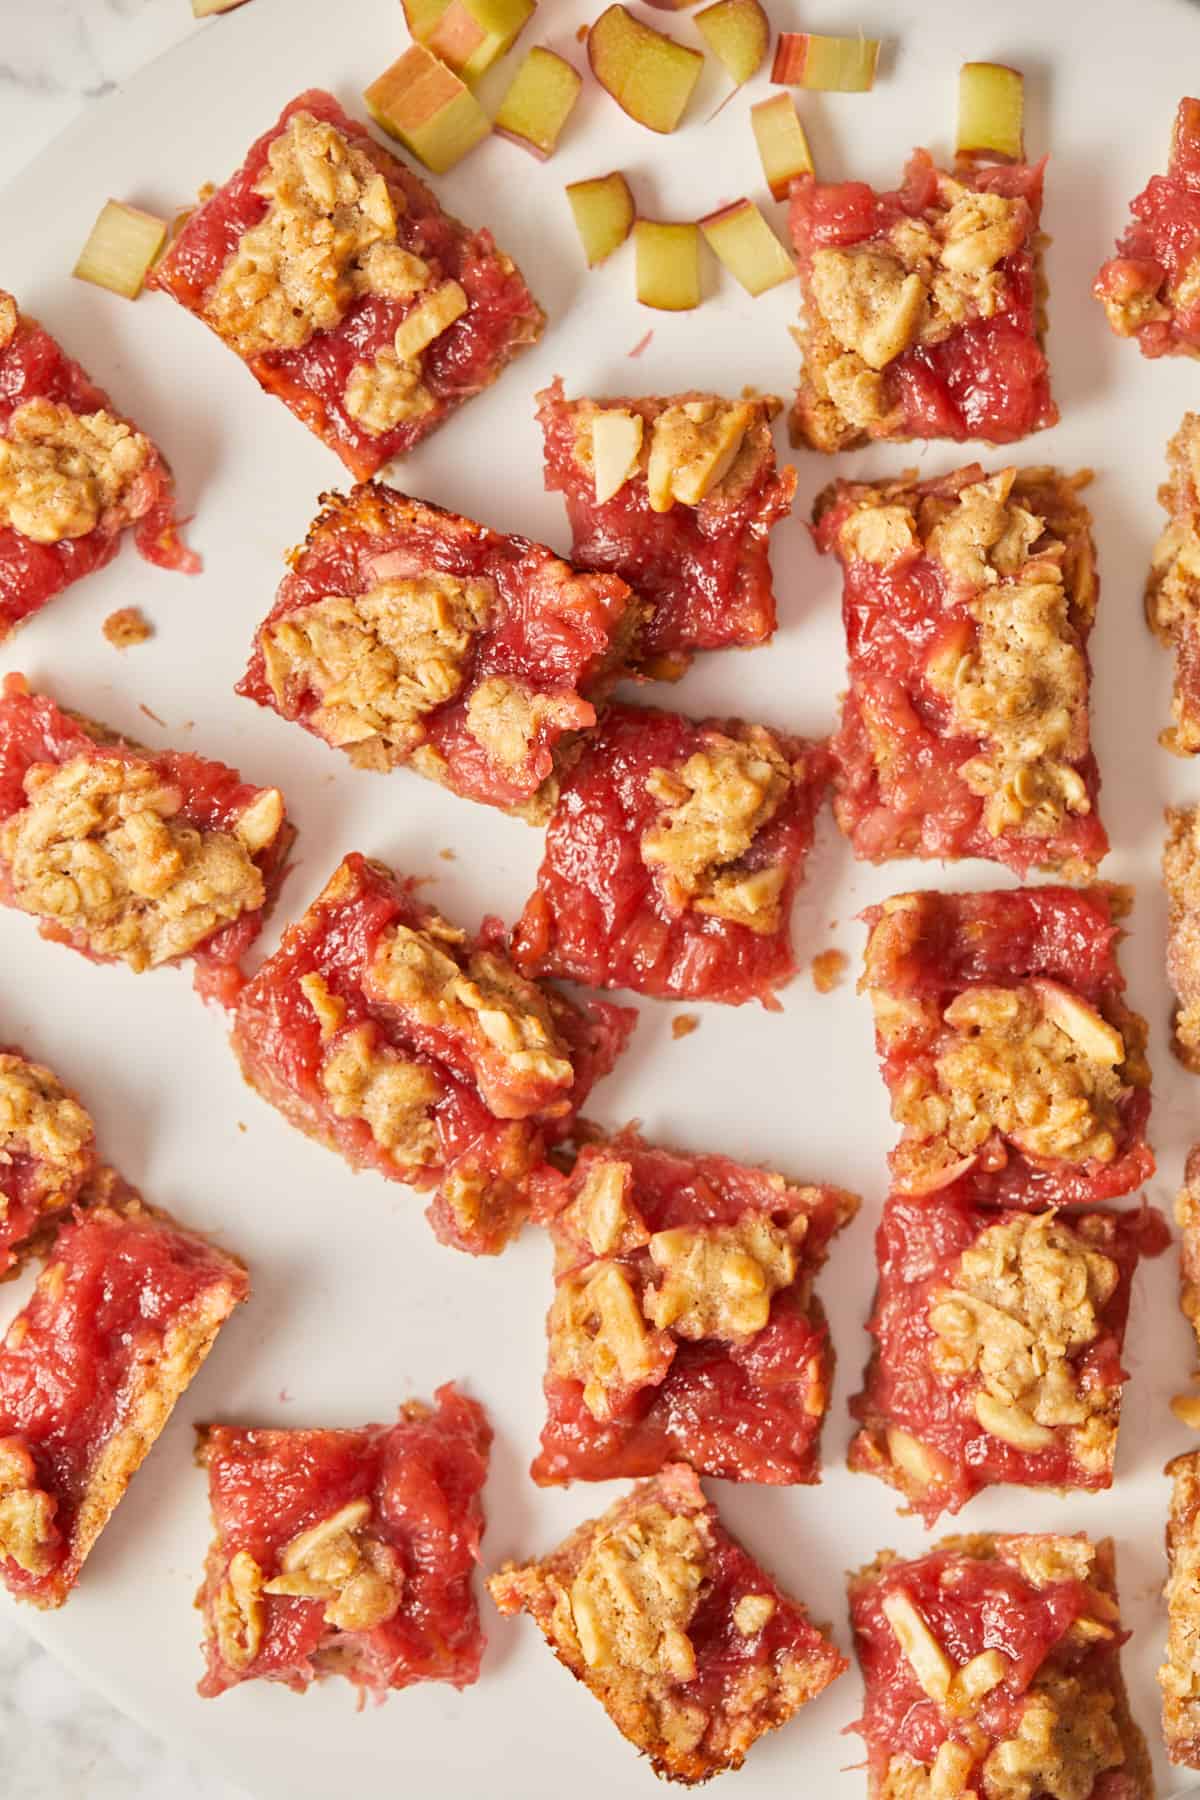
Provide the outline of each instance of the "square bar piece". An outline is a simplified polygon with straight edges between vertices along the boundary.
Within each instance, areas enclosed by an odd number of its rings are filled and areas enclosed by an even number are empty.
[[[828,753],[823,746],[737,720],[694,721],[677,714],[621,705],[610,707],[567,775],[548,828],[538,885],[513,933],[514,957],[520,967],[604,987],[627,987],[643,994],[740,1004],[753,998],[777,1010],[774,992],[795,973],[789,917],[828,777]]]
[[[508,1562],[487,1584],[502,1614],[529,1613],[561,1663],[596,1696],[620,1732],[650,1760],[656,1774],[692,1785],[739,1766],[757,1738],[783,1724],[846,1669],[846,1661],[806,1614],[725,1530],[691,1467],[677,1462],[634,1488],[599,1518],[583,1523],[548,1557],[519,1566]]]
[[[80,1195],[81,1214],[60,1232],[29,1303],[10,1325],[0,1350],[0,1578],[13,1595],[45,1609],[64,1603],[90,1550],[232,1311],[250,1292],[242,1263],[143,1203],[111,1170],[101,1169]]]
[[[1160,735],[1159,743],[1176,754],[1189,757],[1200,753],[1200,414],[1188,412],[1167,447],[1168,479],[1158,490],[1159,501],[1170,521],[1155,546],[1145,593],[1146,618],[1151,630],[1175,655],[1172,725]]]
[[[1048,468],[1008,469],[988,477],[977,463],[938,480],[876,483],[837,481],[818,497],[814,517],[817,546],[841,560],[850,684],[834,743],[836,817],[860,857],[877,862],[900,856],[993,858],[1025,876],[1032,867],[1089,876],[1110,846],[1096,811],[1099,777],[1089,734],[1090,667],[1087,648],[1098,592],[1088,510],[1077,493],[1087,477],[1065,477]]]
[[[201,560],[180,541],[171,472],[155,445],[113,406],[111,399],[36,321],[21,313],[13,296],[0,287],[0,640],[74,581],[113,560],[126,529],[132,528],[136,549],[151,564],[189,574],[199,571]]]
[[[1173,126],[1167,173],[1153,176],[1131,204],[1132,220],[1117,244],[1117,255],[1103,263],[1092,290],[1103,305],[1112,331],[1120,337],[1135,337],[1143,356],[1200,355],[1200,99],[1181,99]]]
[[[848,1453],[850,1468],[877,1475],[899,1490],[930,1527],[942,1511],[956,1512],[976,1493],[993,1484],[1093,1490],[1111,1487],[1124,1373],[1120,1360],[1138,1256],[1160,1254],[1171,1237],[1158,1211],[1027,1212],[975,1205],[961,1187],[919,1199],[894,1194],[886,1203],[876,1240],[878,1283],[870,1328],[875,1344],[863,1387],[849,1408],[861,1427]]]
[[[76,1095],[46,1066],[31,1061],[17,1047],[0,1049],[0,1280],[18,1271],[28,1256],[50,1238],[97,1170],[94,1124]]]
[[[926,891],[899,895],[862,914],[870,930],[860,991],[869,992],[875,1014],[877,1050],[903,1140],[889,1158],[896,1190],[919,1197],[967,1178],[973,1199],[1021,1207],[1102,1201],[1130,1192],[1153,1174],[1156,1162],[1145,1138],[1151,1095],[1146,1023],[1123,1000],[1124,981],[1114,955],[1131,897],[1127,889],[1100,885],[1083,891],[1055,886],[961,894]]]
[[[447,1681],[459,1688],[475,1683],[485,1642],[471,1579],[485,1522],[481,1503],[492,1433],[482,1407],[447,1384],[436,1391],[434,1407],[413,1400],[401,1407],[397,1423],[353,1429],[258,1429],[218,1424],[198,1427],[197,1461],[207,1469],[214,1534],[196,1604],[204,1617],[206,1672],[197,1690],[212,1698],[245,1681],[268,1680],[302,1693],[312,1681],[338,1674],[379,1697],[422,1681]]]
[[[1168,1578],[1165,1590],[1168,1621],[1166,1656],[1157,1673],[1162,1692],[1162,1730],[1169,1761],[1200,1770],[1200,1451],[1179,1455],[1167,1464],[1165,1473],[1173,1479],[1166,1535]]]
[[[429,187],[325,93],[314,89],[300,94],[252,147],[239,171],[198,206],[146,282],[172,295],[237,353],[264,389],[277,395],[361,480],[414,447],[457,407],[494,381],[513,356],[541,336],[545,318],[516,267],[485,231],[472,231],[443,210]]]
[[[790,221],[804,299],[797,339],[802,355],[801,381],[791,420],[795,441],[827,453],[857,447],[873,440],[950,439],[1010,443],[1057,422],[1042,342],[1044,303],[1040,226],[1044,164],[960,166],[953,174],[937,169],[926,151],[916,150],[898,191],[877,193],[861,181],[826,183],[804,174],[793,183]]]
[[[1118,1653],[1129,1634],[1120,1627],[1112,1540],[1042,1534],[951,1536],[910,1561],[886,1550],[848,1580],[851,1616],[866,1692],[863,1717],[854,1728],[866,1739],[869,1800],[927,1796],[932,1800],[1068,1796],[1073,1800],[1153,1800],[1155,1790],[1147,1746],[1130,1714]]]
[[[546,1162],[546,1150],[567,1136],[592,1084],[612,1067],[636,1021],[633,1011],[599,1001],[582,1008],[518,973],[491,933],[471,937],[416,898],[416,884],[355,853],[348,856],[238,998],[232,1041],[246,1080],[292,1124],[340,1154],[353,1169],[367,1168],[435,1195],[427,1216],[440,1240],[476,1254],[495,1254],[517,1233],[542,1184],[552,1189],[563,1180]]]
[[[775,1484],[814,1483],[820,1479],[820,1438],[835,1362],[825,1316],[812,1285],[835,1235],[858,1211],[859,1197],[831,1186],[792,1186],[782,1176],[713,1155],[681,1154],[647,1146],[632,1129],[584,1149],[576,1163],[564,1205],[550,1225],[556,1253],[556,1289],[548,1320],[547,1422],[531,1475],[541,1485],[651,1475],[683,1455],[700,1474]]]
[[[777,469],[771,424],[782,403],[770,395],[733,401],[708,393],[596,400],[566,400],[561,378],[536,397],[545,442],[545,487],[563,493],[573,536],[572,559],[582,568],[608,571],[622,577],[654,609],[640,639],[638,668],[648,676],[681,675],[693,652],[762,644],[773,636],[777,621],[768,550],[769,532],[790,510],[797,479],[793,468]]]
[[[647,609],[616,576],[579,573],[544,547],[408,497],[382,484],[367,483],[345,496],[330,494],[281,585],[237,691],[313,732],[361,767],[383,771],[405,764],[466,797],[540,820],[547,816],[557,791],[555,773],[577,734],[597,721],[592,701],[614,683]]]
[[[0,689],[0,902],[37,917],[41,936],[67,944],[95,962],[123,962],[136,973],[191,957],[199,993],[230,1005],[242,980],[240,961],[261,930],[266,911],[278,892],[293,834],[279,789],[254,787],[228,766],[184,751],[151,752],[93,722],[61,709],[50,696],[31,692],[23,676],[11,674]]]

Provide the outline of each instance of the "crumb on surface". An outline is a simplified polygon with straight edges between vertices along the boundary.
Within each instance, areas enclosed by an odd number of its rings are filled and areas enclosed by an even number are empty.
[[[144,703],[138,703],[138,710],[145,716],[164,729],[166,729],[166,721],[163,719]]]
[[[237,1121],[238,1130],[243,1133],[247,1132],[248,1128],[244,1121]]]
[[[105,619],[102,627],[103,635],[110,644],[119,650],[124,650],[141,643],[154,635],[154,629],[138,607],[130,606],[115,610]]]
[[[681,1039],[690,1035],[699,1029],[701,1021],[697,1014],[690,1013],[682,1013],[675,1016],[672,1022],[672,1036],[676,1039]]]
[[[636,358],[641,356],[650,344],[654,335],[654,331],[652,327],[644,335],[627,353],[628,358]]]
[[[450,848],[444,848],[439,851],[439,856],[442,860],[451,861],[456,860],[456,852]]]
[[[589,35],[591,27],[586,23],[580,25],[577,29],[575,36],[577,42],[582,43],[586,41]]]
[[[839,986],[844,975],[848,959],[844,951],[836,948],[830,948],[814,957],[812,965],[812,975],[814,986],[819,994],[827,994]]]

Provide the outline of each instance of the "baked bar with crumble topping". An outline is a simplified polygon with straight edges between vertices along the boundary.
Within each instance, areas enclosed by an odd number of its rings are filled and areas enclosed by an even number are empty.
[[[1131,204],[1132,220],[1117,244],[1117,254],[1104,263],[1093,286],[1094,296],[1102,302],[1112,331],[1120,337],[1135,338],[1143,355],[1154,358],[1167,354],[1200,355],[1200,100],[1185,97],[1179,102],[1173,127],[1167,173],[1153,176]]]
[[[208,1699],[244,1682],[270,1680],[302,1693],[312,1681],[339,1675],[378,1697],[423,1681],[446,1681],[461,1689],[477,1680],[484,1643],[472,1581],[484,1525],[481,1500],[492,1436],[483,1408],[449,1384],[437,1390],[433,1406],[410,1400],[394,1423],[353,1429],[277,1429],[215,1424],[198,1427],[197,1462],[207,1470],[214,1534],[196,1604],[203,1616],[206,1669],[198,1691]]]
[[[874,1007],[878,1054],[902,1139],[889,1158],[896,1190],[921,1197],[966,1180],[974,1200],[1019,1207],[1100,1202],[1132,1191],[1153,1174],[1156,1162],[1145,1138],[1151,1098],[1145,1021],[1126,1006],[1116,950],[1129,891],[1100,884],[1084,891],[1052,886],[974,893],[915,892],[899,895],[862,914],[869,930],[861,987]]]
[[[1151,630],[1175,655],[1172,725],[1159,736],[1164,747],[1183,757],[1200,753],[1200,479],[1200,414],[1188,412],[1167,447],[1168,481],[1159,488],[1158,499],[1170,519],[1154,550],[1145,595],[1146,617]]]
[[[694,721],[676,714],[614,704],[582,746],[550,819],[538,885],[513,933],[513,954],[518,966],[599,986],[626,987],[647,995],[740,1004],[753,998],[776,1009],[775,991],[795,973],[789,918],[829,774],[826,747],[739,720]]]
[[[1166,1537],[1168,1576],[1165,1590],[1168,1630],[1165,1660],[1157,1672],[1162,1692],[1162,1729],[1168,1757],[1174,1763],[1200,1769],[1200,1451],[1175,1456],[1165,1468],[1172,1482]]]
[[[864,1385],[849,1407],[860,1428],[850,1447],[849,1466],[889,1482],[930,1527],[942,1511],[955,1512],[983,1488],[999,1484],[1095,1491],[1111,1486],[1124,1381],[1121,1357],[1134,1273],[1140,1256],[1160,1254],[1171,1238],[1158,1211],[1030,1212],[975,1205],[967,1182],[921,1199],[894,1194],[886,1203],[876,1239],[878,1283],[869,1330],[875,1342]]]
[[[547,1162],[547,1150],[566,1138],[593,1083],[611,1068],[634,1026],[634,1012],[601,1001],[578,1007],[554,989],[518,974],[490,926],[473,938],[416,898],[416,883],[352,852],[239,996],[231,1041],[247,1081],[294,1125],[341,1155],[355,1169],[368,1169],[434,1194],[428,1216],[440,1240],[476,1254],[495,1254],[519,1229],[532,1205],[550,1204],[561,1177]]]
[[[834,483],[818,497],[814,517],[815,542],[843,564],[843,607],[850,681],[835,739],[835,816],[860,857],[876,862],[899,856],[987,858],[1005,863],[1023,876],[1036,867],[1075,876],[1091,874],[1110,846],[1097,812],[1099,777],[1090,741],[1088,640],[1095,616],[1098,588],[1089,512],[1078,494],[1087,476],[1066,477],[1049,468],[1007,469],[989,477],[976,463],[938,480]]]
[[[1166,809],[1167,832],[1161,861],[1168,908],[1166,971],[1176,1001],[1172,1023],[1171,1047],[1178,1060],[1190,1071],[1200,1073],[1200,809],[1192,806]]]
[[[9,1046],[0,1051],[0,1280],[19,1270],[28,1257],[64,1222],[67,1212],[98,1171],[93,1120],[78,1098],[47,1066],[29,1060],[20,1049]]]
[[[616,576],[578,572],[541,545],[496,531],[376,483],[365,483],[346,496],[329,493],[261,628],[238,692],[304,726],[361,767],[382,771],[405,765],[467,797],[538,821],[547,816],[557,791],[557,773],[570,758],[577,733],[596,724],[595,702],[616,680],[647,610]]]
[[[573,536],[572,559],[580,568],[612,572],[625,580],[652,608],[638,645],[636,668],[644,675],[673,678],[685,670],[694,652],[763,644],[773,636],[777,621],[768,550],[770,530],[790,512],[797,476],[792,468],[777,468],[771,425],[782,404],[770,395],[733,400],[695,391],[672,396],[567,400],[561,378],[536,397],[545,442],[545,486],[564,495]]]
[[[1044,1534],[977,1534],[947,1539],[908,1561],[887,1550],[848,1579],[851,1616],[866,1692],[863,1716],[854,1728],[866,1739],[870,1800],[960,1800],[1070,1796],[1072,1800],[1153,1800],[1155,1790],[1147,1746],[1130,1714],[1118,1655],[1129,1634],[1120,1624],[1112,1540]]]
[[[675,1462],[619,1499],[605,1514],[580,1526],[549,1556],[520,1566],[507,1562],[487,1583],[501,1613],[528,1612],[561,1663],[598,1699],[619,1731],[650,1760],[658,1775],[692,1785],[739,1766],[758,1737],[784,1724],[846,1669],[846,1661],[806,1614],[724,1528],[690,1466]]]
[[[714,1155],[683,1154],[649,1146],[629,1129],[583,1149],[550,1230],[556,1253],[556,1286],[548,1318],[547,1421],[531,1473],[538,1484],[649,1475],[682,1456],[701,1474],[768,1483],[814,1483],[820,1477],[820,1436],[833,1376],[833,1348],[814,1282],[834,1237],[858,1211],[859,1197],[831,1186],[796,1186],[777,1174]]]
[[[486,231],[472,231],[443,210],[429,187],[345,112],[330,94],[314,89],[300,94],[251,148],[240,169],[196,208],[146,283],[169,294],[210,328],[241,358],[264,389],[278,396],[361,480],[412,448],[459,406],[493,382],[514,355],[540,338],[545,318],[515,265]]]

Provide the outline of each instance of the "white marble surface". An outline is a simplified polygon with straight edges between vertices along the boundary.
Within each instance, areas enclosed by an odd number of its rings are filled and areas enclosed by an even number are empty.
[[[77,1680],[29,1637],[8,1604],[0,1604],[0,1790],[7,1800],[249,1800],[226,1783],[193,1767]],[[0,0],[0,168],[11,178],[94,98],[109,92],[131,73],[196,30],[219,28],[219,22],[196,24],[188,0]],[[4,278],[19,285],[19,270],[6,270]]]

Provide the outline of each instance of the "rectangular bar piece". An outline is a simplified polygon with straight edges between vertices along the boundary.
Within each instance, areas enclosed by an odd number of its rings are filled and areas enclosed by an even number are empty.
[[[1156,1162],[1145,1138],[1151,1100],[1146,1021],[1126,1006],[1116,952],[1129,890],[1099,885],[1083,890],[1049,886],[1002,891],[952,894],[927,891],[898,895],[861,915],[870,928],[860,989],[869,993],[875,1013],[877,1051],[903,1138],[889,1158],[896,1190],[923,1196],[963,1180],[976,1201],[1021,1207],[1102,1201],[1130,1192],[1153,1174]]]
[[[937,480],[833,483],[818,497],[813,518],[816,543],[840,559],[850,685],[835,739],[835,814],[858,856],[877,863],[898,856],[979,857],[1003,862],[1024,877],[1033,868],[1090,876],[1110,846],[1097,812],[1099,775],[1090,740],[1088,642],[1099,596],[1090,515],[1078,494],[1087,476],[1067,477],[1050,468],[1008,469],[990,477],[975,463]]]
[[[547,1420],[531,1476],[541,1485],[652,1474],[683,1455],[700,1474],[777,1484],[817,1482],[820,1475],[820,1435],[833,1376],[833,1352],[823,1309],[812,1288],[834,1236],[856,1214],[859,1197],[831,1186],[793,1186],[784,1177],[719,1156],[677,1153],[646,1145],[632,1129],[582,1150],[551,1231],[556,1253],[556,1288],[548,1319]]]
[[[899,190],[878,193],[861,181],[828,183],[803,174],[792,184],[790,221],[804,299],[797,336],[802,358],[801,382],[791,417],[794,439],[818,451],[837,452],[875,440],[980,439],[996,444],[1010,443],[1057,422],[1042,339],[1044,327],[1041,215],[1044,164],[961,165],[952,173],[938,169],[924,149],[913,152]]]
[[[846,1661],[805,1612],[725,1530],[691,1467],[677,1462],[634,1488],[597,1519],[586,1521],[547,1556],[520,1566],[508,1562],[487,1583],[501,1613],[528,1612],[560,1662],[597,1698],[622,1735],[649,1758],[656,1774],[693,1785],[739,1765],[760,1735],[782,1725],[845,1670]]]
[[[95,962],[122,962],[136,973],[191,957],[198,992],[229,1005],[242,981],[240,961],[257,936],[279,887],[293,837],[279,789],[254,787],[229,766],[184,751],[151,752],[90,721],[61,709],[51,697],[31,691],[22,675],[9,674],[0,690],[0,902],[37,917],[41,936],[69,945]]]
[[[538,885],[514,931],[514,956],[520,967],[600,986],[627,987],[643,994],[740,1004],[752,998],[777,1009],[775,993],[795,972],[789,918],[829,773],[826,747],[738,720],[693,721],[676,714],[614,704],[581,748],[550,820]]]
[[[291,1123],[341,1155],[351,1165],[435,1193],[428,1215],[440,1240],[476,1254],[495,1254],[516,1234],[543,1186],[552,1194],[563,1179],[546,1161],[547,1149],[567,1136],[593,1082],[609,1070],[633,1029],[635,1013],[601,1001],[578,1007],[555,990],[521,977],[489,930],[474,938],[416,899],[415,883],[354,852],[346,858],[239,997],[231,1040],[247,1081]]]
[[[516,267],[485,230],[473,231],[445,212],[428,186],[322,90],[301,93],[251,148],[240,169],[196,208],[146,283],[166,292],[220,336],[268,392],[277,395],[361,480],[414,447],[460,405],[494,381],[514,355],[540,337],[545,318]]]
[[[1111,330],[1120,337],[1136,339],[1143,356],[1200,355],[1200,100],[1183,97],[1174,120],[1167,173],[1153,176],[1131,204],[1131,221],[1117,243],[1117,254],[1102,265],[1091,291],[1104,307]]]
[[[198,1427],[197,1461],[207,1470],[214,1535],[196,1605],[203,1615],[206,1671],[197,1689],[208,1699],[244,1682],[266,1680],[302,1693],[312,1682],[339,1675],[378,1697],[423,1681],[446,1681],[461,1689],[477,1680],[484,1643],[472,1579],[485,1524],[481,1502],[493,1432],[481,1407],[448,1384],[437,1390],[432,1407],[415,1400],[402,1406],[396,1423],[355,1429],[259,1429],[220,1424]]]
[[[0,1578],[15,1597],[48,1609],[64,1604],[97,1538],[236,1305],[247,1297],[250,1288],[242,1263],[143,1203],[111,1170],[102,1168],[79,1196],[85,1211],[60,1232],[29,1303],[8,1328],[0,1353]]]
[[[647,675],[672,677],[684,672],[694,652],[762,644],[773,636],[777,621],[768,550],[770,531],[791,509],[797,473],[777,467],[771,425],[782,404],[771,395],[733,401],[712,393],[690,392],[672,396],[567,400],[560,378],[536,397],[545,443],[545,486],[563,494],[573,535],[572,558],[578,566],[620,575],[652,608],[638,647],[638,668]]]
[[[365,483],[346,496],[329,494],[256,636],[250,664],[236,691],[300,724],[361,767],[382,771],[406,765],[469,798],[540,821],[547,816],[557,792],[556,776],[580,731],[596,724],[595,700],[612,687],[647,610],[616,576],[578,572],[542,546],[408,497],[382,484]]]
[[[897,1489],[930,1527],[942,1511],[956,1512],[981,1489],[998,1484],[1095,1491],[1111,1486],[1125,1372],[1121,1360],[1133,1279],[1140,1256],[1160,1254],[1171,1237],[1158,1211],[1027,1212],[974,1205],[966,1193],[950,1189],[920,1199],[894,1195],[887,1201],[876,1239],[878,1283],[869,1329],[875,1341],[863,1388],[849,1407],[860,1428],[850,1447],[849,1467],[878,1476]]]
[[[1071,1795],[1073,1800],[1153,1800],[1155,1790],[1146,1742],[1130,1714],[1118,1653],[1129,1634],[1120,1624],[1112,1539],[1090,1542],[1084,1535],[982,1534],[947,1538],[909,1561],[888,1550],[849,1578],[850,1611],[866,1691],[863,1717],[854,1728],[866,1739],[869,1800],[894,1800],[911,1794],[953,1800],[985,1795]]]

